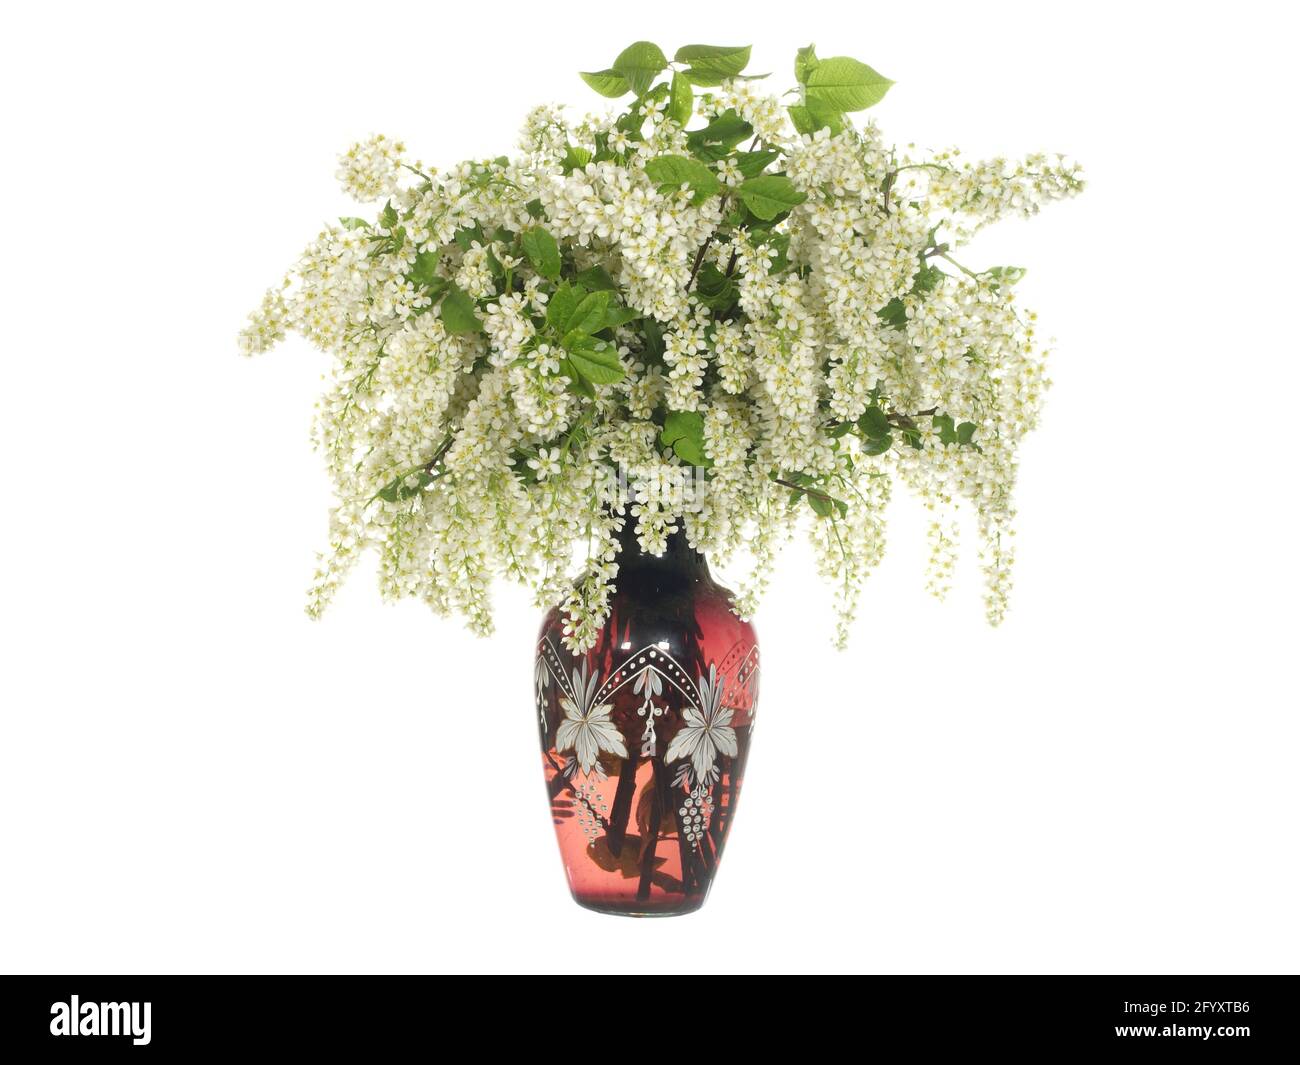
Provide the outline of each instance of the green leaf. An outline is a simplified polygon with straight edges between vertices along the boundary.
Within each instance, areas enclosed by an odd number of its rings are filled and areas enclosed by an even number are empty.
[[[667,113],[669,117],[680,125],[684,126],[688,123],[693,113],[693,105],[694,97],[690,82],[681,72],[674,72],[671,83]]]
[[[596,291],[582,297],[566,322],[563,331],[567,335],[576,333],[580,336],[589,336],[603,328],[611,296],[610,291]]]
[[[584,378],[574,365],[570,358],[566,356],[560,360],[560,372],[570,380],[570,390],[589,398],[594,398],[596,394],[593,386]]]
[[[882,99],[893,82],[867,65],[849,57],[834,57],[817,62],[807,75],[805,103],[825,111],[859,111],[871,107]]]
[[[879,407],[869,406],[858,420],[859,427],[868,437],[877,439],[888,435],[891,429],[891,425],[887,417]]]
[[[764,220],[772,220],[778,215],[805,201],[807,196],[795,188],[789,178],[783,175],[763,175],[746,181],[737,188],[736,195],[753,214]]]
[[[907,320],[906,306],[902,300],[895,297],[877,312],[877,316],[887,325],[900,330],[906,328]]]
[[[744,121],[734,109],[729,109],[716,117],[704,128],[687,133],[687,141],[692,154],[710,161],[716,161],[727,155],[743,140],[753,135],[753,128],[748,122]]]
[[[953,419],[950,415],[937,414],[932,417],[932,426],[937,432],[941,443],[945,445],[957,443],[958,439]]]
[[[921,268],[915,276],[913,282],[913,291],[925,294],[932,293],[946,275],[943,271],[932,265],[927,264]]]
[[[370,223],[362,218],[352,217],[340,217],[339,222],[344,228],[349,230],[366,229],[370,228]]]
[[[756,177],[778,156],[778,152],[769,150],[749,152],[738,152],[732,157],[735,164],[743,176],[747,178]]]
[[[414,283],[427,287],[431,287],[442,280],[436,271],[440,256],[438,251],[426,251],[418,252],[409,276]]]
[[[725,79],[739,75],[749,62],[752,46],[728,46],[688,45],[679,48],[674,57],[675,61],[689,65],[688,76],[697,84],[705,86],[716,85]]]
[[[977,428],[976,424],[971,422],[963,422],[956,426],[956,437],[957,443],[963,446],[972,444],[974,434]]]
[[[439,313],[447,332],[453,335],[465,335],[483,331],[482,323],[477,314],[473,299],[453,283],[449,283],[447,293],[442,302]]]
[[[399,218],[397,211],[389,200],[386,204],[380,216],[380,221],[382,227],[391,231],[398,224]]]
[[[771,233],[769,230],[768,239],[759,242],[775,249],[776,254],[769,265],[769,274],[776,273],[786,268],[789,264],[788,253],[790,241],[789,233]]]
[[[584,168],[592,160],[592,154],[588,149],[568,144],[566,148],[565,154],[561,162],[562,170],[567,174],[575,170]]]
[[[623,378],[625,371],[615,346],[601,341],[595,341],[578,345],[568,350],[568,360],[584,379],[595,384],[607,384],[615,382]]]
[[[823,128],[828,129],[832,136],[842,132],[846,124],[846,119],[842,112],[824,109],[810,105],[796,105],[788,108],[792,124],[800,135],[811,135]]]
[[[479,224],[475,223],[472,227],[462,227],[454,233],[454,239],[458,246],[465,250],[469,250],[475,242],[481,246],[487,243],[486,239]]]
[[[665,419],[665,423],[660,435],[660,442],[663,447],[671,448],[682,461],[692,466],[707,467],[713,464],[705,452],[704,443],[704,423],[702,414],[694,412],[669,411]]]
[[[661,363],[665,347],[661,323],[651,317],[644,320],[641,330],[644,341],[642,356],[649,364]]]
[[[616,329],[628,323],[642,318],[643,314],[635,309],[623,307],[609,307],[606,312],[603,328],[610,329]]]
[[[538,273],[544,278],[557,279],[561,273],[562,261],[559,246],[553,235],[545,227],[537,226],[524,231],[520,239],[523,251]]]
[[[696,285],[697,296],[704,305],[717,312],[726,311],[738,302],[739,294],[736,284],[713,264],[709,262],[698,274]]]
[[[589,291],[616,291],[616,285],[609,273],[603,267],[594,266],[577,274],[575,280],[581,287]]]
[[[626,78],[616,70],[607,69],[599,72],[580,72],[580,76],[590,87],[603,96],[610,98],[617,98],[627,94],[632,89]]]
[[[541,219],[544,215],[544,208],[540,199],[534,199],[527,202],[526,209],[529,215],[534,219]]]
[[[566,281],[558,287],[547,303],[547,322],[557,330],[564,330],[568,321],[577,307],[584,293],[582,289],[577,288]]]
[[[813,70],[817,66],[819,61],[815,53],[815,46],[811,44],[803,48],[797,49],[794,67],[796,81],[801,84],[806,84]]]
[[[647,161],[645,168],[648,177],[658,185],[661,192],[675,190],[686,184],[694,193],[694,202],[699,203],[721,192],[721,183],[713,170],[698,160],[682,156],[668,155],[653,158]]]
[[[824,518],[831,516],[834,508],[833,502],[829,498],[819,495],[814,495],[805,493],[810,506],[817,515]]]
[[[651,42],[639,41],[626,48],[615,60],[612,66],[613,71],[622,76],[638,96],[643,95],[650,87],[657,75],[666,68],[668,62],[661,49]]]
[[[987,276],[996,282],[1014,285],[1022,279],[1027,272],[1025,268],[1008,266],[992,267],[983,272],[982,276]]]
[[[862,447],[865,454],[872,456],[880,455],[888,451],[892,446],[893,442],[892,433],[886,433],[882,436],[874,437],[864,441]]]
[[[394,479],[377,493],[377,497],[391,503],[408,500],[423,491],[433,480],[432,475],[426,470],[420,470],[416,475],[416,485],[408,485],[404,482],[410,474],[402,475]]]

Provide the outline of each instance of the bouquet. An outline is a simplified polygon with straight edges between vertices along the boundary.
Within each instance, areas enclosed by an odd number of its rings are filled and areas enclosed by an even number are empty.
[[[1002,620],[1010,587],[1012,500],[1020,441],[1036,424],[1048,381],[1032,315],[1015,303],[1021,268],[964,263],[960,250],[981,227],[1081,191],[1080,169],[1059,155],[966,162],[956,149],[926,152],[894,147],[873,124],[850,117],[880,102],[893,83],[862,62],[797,50],[793,91],[778,99],[747,71],[750,47],[686,45],[670,61],[655,43],[635,42],[603,70],[580,75],[613,109],[574,120],[550,104],[528,113],[514,154],[436,169],[412,157],[403,142],[377,134],[341,155],[337,176],[349,194],[376,211],[326,226],[254,313],[239,339],[243,353],[262,353],[292,330],[332,357],[332,382],[319,403],[314,432],[337,496],[307,608],[316,617],[364,548],[378,551],[381,594],[420,597],[440,614],[459,613],[476,633],[491,631],[490,585],[498,574],[531,585],[540,605],[564,604],[566,642],[575,653],[592,645],[608,612],[621,529],[630,522],[641,550],[657,555],[679,529],[697,551],[748,566],[734,609],[748,616],[768,583],[781,545],[803,528],[835,597],[838,643],[846,639],[864,579],[884,553],[886,504],[901,481],[931,509],[929,590],[942,597],[954,566],[957,507],[975,511],[990,622]]]

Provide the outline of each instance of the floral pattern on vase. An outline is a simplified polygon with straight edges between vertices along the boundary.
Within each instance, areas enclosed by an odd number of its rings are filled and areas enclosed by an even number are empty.
[[[620,560],[620,583],[609,618],[594,647],[584,654],[572,655],[562,644],[563,617],[557,610],[548,615],[539,638],[535,688],[545,776],[561,854],[575,900],[587,908],[632,916],[689,913],[702,905],[714,879],[733,820],[751,740],[758,686],[758,649],[752,626],[730,612],[730,593],[714,583],[702,558],[678,542],[671,544],[663,558],[633,554],[626,546]]]

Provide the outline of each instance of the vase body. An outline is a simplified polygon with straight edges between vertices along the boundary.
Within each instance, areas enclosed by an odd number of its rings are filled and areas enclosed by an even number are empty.
[[[680,532],[671,537],[664,557],[644,556],[628,530],[624,534],[610,616],[591,651],[576,656],[563,645],[563,613],[554,609],[543,622],[537,650],[535,690],[545,778],[561,855],[573,896],[580,905],[603,912],[643,916],[689,913],[702,905],[715,876],[735,813],[751,740],[758,689],[758,648],[753,627],[730,611],[731,594],[713,581],[704,558],[691,550]]]

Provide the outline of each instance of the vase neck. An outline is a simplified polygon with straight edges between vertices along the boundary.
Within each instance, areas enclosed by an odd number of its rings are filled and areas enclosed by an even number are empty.
[[[669,568],[709,578],[710,574],[705,556],[690,546],[684,530],[680,527],[668,537],[664,553],[660,556],[646,554],[641,548],[635,534],[636,520],[629,514],[619,535],[619,550],[617,560],[621,571],[646,568],[651,569]]]

